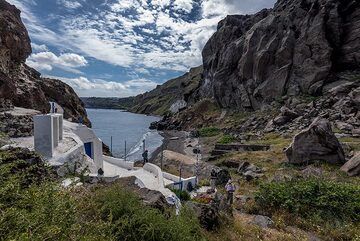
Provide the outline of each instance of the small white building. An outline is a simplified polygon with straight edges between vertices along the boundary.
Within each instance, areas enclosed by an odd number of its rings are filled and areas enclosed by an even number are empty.
[[[84,149],[84,153],[93,160],[94,160],[95,164],[98,169],[100,168],[103,169],[103,144],[101,140],[96,136],[92,129],[91,129],[84,125],[80,124],[79,124],[77,128],[73,132],[80,138],[83,143]]]
[[[103,169],[103,159],[102,142],[95,134],[93,130],[84,125],[69,122],[64,120],[62,114],[52,113],[53,114],[40,115],[36,115],[33,117],[34,121],[34,149],[46,159],[51,166],[62,166],[66,164],[74,166],[79,165],[76,163],[86,164],[91,173],[96,173],[100,168]]]

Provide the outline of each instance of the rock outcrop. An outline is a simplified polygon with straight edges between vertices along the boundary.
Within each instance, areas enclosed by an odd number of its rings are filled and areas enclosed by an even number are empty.
[[[360,152],[357,152],[352,158],[341,167],[341,170],[345,172],[350,176],[359,176],[360,174]]]
[[[337,139],[332,131],[330,123],[325,119],[320,118],[316,118],[312,124],[306,129],[295,136],[292,143],[285,151],[286,155],[288,159],[289,163],[298,164],[306,163],[314,161],[325,161],[329,163],[345,163],[345,157],[344,152],[341,145]]]
[[[360,68],[360,2],[353,0],[279,0],[272,9],[266,9],[254,15],[233,15],[227,17],[219,23],[217,31],[207,43],[203,51],[204,79],[201,84],[200,93],[203,97],[214,97],[221,107],[243,110],[251,110],[264,108],[269,104],[285,96],[312,95],[312,96],[321,95],[324,85],[336,80],[336,73]]]
[[[1,112],[0,110],[0,132],[6,133],[8,137],[25,137],[32,136],[33,134],[33,116],[37,114],[41,114],[37,111],[33,110],[29,110],[16,107],[16,108],[7,111]]]
[[[61,105],[65,111],[63,116],[67,119],[77,120],[80,116],[89,127],[91,124],[87,117],[86,111],[82,102],[71,87],[60,81],[41,77],[39,73],[25,64],[26,59],[32,52],[30,43],[30,39],[27,31],[21,20],[20,11],[14,6],[9,4],[4,0],[0,0],[0,101],[6,101],[15,106],[31,109],[35,109],[44,112],[48,112],[50,108],[49,101],[54,101]]]

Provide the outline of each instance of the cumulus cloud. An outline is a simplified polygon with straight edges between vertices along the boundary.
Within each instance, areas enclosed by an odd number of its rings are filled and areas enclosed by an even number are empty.
[[[40,52],[44,52],[48,51],[48,50],[47,46],[43,44],[41,45],[35,43],[31,43],[31,45],[33,52],[37,53]]]
[[[193,5],[194,4],[193,0],[175,0],[174,3],[174,8],[177,10],[181,10],[187,13],[190,13],[192,11]]]
[[[94,96],[103,97],[126,97],[136,95],[152,89],[158,84],[150,80],[144,79],[135,79],[127,81],[123,83],[118,82],[114,81],[107,81],[100,79],[94,79],[90,80],[83,76],[75,78],[66,78],[54,76],[47,76],[47,77],[61,80],[71,86],[79,96],[84,97],[90,97]]]
[[[87,65],[88,63],[86,59],[82,56],[73,53],[69,53],[61,54],[58,56],[51,52],[47,51],[48,52],[42,52],[34,54],[31,55],[27,60],[27,64],[32,67],[40,71],[43,70],[50,71],[55,67],[60,68],[66,71],[74,73],[82,73],[78,70],[76,70],[76,68],[83,67]]]

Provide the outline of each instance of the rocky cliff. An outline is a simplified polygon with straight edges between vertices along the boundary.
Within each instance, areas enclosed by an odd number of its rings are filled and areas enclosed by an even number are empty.
[[[227,17],[219,23],[216,32],[207,43],[203,50],[204,79],[201,85],[200,93],[202,97],[214,97],[221,107],[243,110],[255,110],[265,107],[272,102],[285,96],[295,96],[304,95],[319,96],[328,84],[337,80],[338,73],[349,70],[360,69],[360,2],[355,0],[279,0],[271,10],[266,9],[254,15],[233,15]]]
[[[162,115],[169,111],[171,107],[179,101],[185,101],[186,105],[195,102],[197,97],[194,93],[199,86],[200,82],[202,78],[202,73],[203,69],[201,65],[200,67],[193,68],[187,73],[182,76],[168,81],[163,84],[158,86],[153,90],[143,94],[136,96],[134,100],[134,105],[131,110],[138,113],[149,114],[153,114]]]
[[[64,117],[67,119],[77,120],[79,117],[83,117],[84,123],[90,126],[91,124],[88,118],[83,104],[72,88],[60,81],[41,77],[39,73],[25,64],[26,59],[32,52],[30,43],[30,39],[27,31],[21,20],[20,11],[15,6],[8,4],[5,0],[0,0],[0,101],[0,105],[6,102],[15,106],[39,110],[46,113],[50,109],[49,105],[49,101],[54,101],[61,105],[64,109]]]

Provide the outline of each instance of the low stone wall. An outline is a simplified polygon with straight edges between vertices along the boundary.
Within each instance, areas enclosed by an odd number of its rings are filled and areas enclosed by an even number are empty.
[[[157,166],[153,164],[149,163],[146,163],[143,168],[144,170],[154,174],[158,180],[159,188],[165,188],[164,185],[164,181],[161,169]]]
[[[182,186],[182,190],[187,190],[188,187],[191,183],[191,185],[193,189],[196,185],[196,177],[194,176],[195,177],[185,178],[181,178]],[[163,172],[163,177],[176,183],[178,183],[180,182],[180,178],[177,176],[169,173]],[[171,184],[166,187],[168,187],[172,189],[180,189],[180,185],[177,185]]]
[[[9,137],[15,138],[20,137],[25,137],[32,136],[33,134],[33,123],[32,116],[24,115],[13,115],[9,113],[3,112],[4,113],[0,113],[0,132],[6,133]]]
[[[125,160],[117,158],[107,156],[103,155],[103,160],[107,162],[116,166],[118,166],[125,169],[130,170],[134,169],[134,162],[126,162]]]

